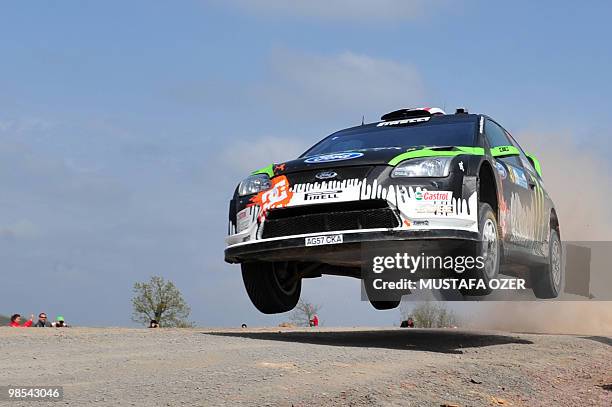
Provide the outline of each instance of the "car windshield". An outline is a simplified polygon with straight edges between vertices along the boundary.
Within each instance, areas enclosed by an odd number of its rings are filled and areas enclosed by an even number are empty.
[[[405,148],[427,146],[474,146],[476,121],[447,122],[440,123],[430,123],[398,127],[391,126],[354,128],[337,132],[327,137],[307,151],[301,157],[349,151],[376,148],[390,148],[394,147]]]

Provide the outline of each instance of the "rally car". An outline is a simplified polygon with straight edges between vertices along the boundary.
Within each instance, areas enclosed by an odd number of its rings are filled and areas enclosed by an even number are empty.
[[[326,274],[361,277],[360,267],[363,263],[362,245],[373,242],[391,242],[420,249],[427,242],[442,250],[460,242],[470,245],[485,259],[483,267],[475,272],[477,278],[487,281],[497,278],[498,274],[524,275],[537,298],[555,298],[561,291],[563,272],[559,221],[552,201],[543,186],[540,164],[534,156],[526,153],[506,130],[490,117],[460,109],[449,115],[437,107],[394,110],[382,116],[380,121],[338,131],[320,141],[296,159],[270,165],[254,172],[239,184],[230,203],[229,218],[229,235],[226,239],[225,260],[230,263],[240,263],[246,290],[255,307],[264,313],[278,313],[291,310],[299,300],[302,278],[318,277]],[[398,305],[398,301],[370,301],[377,309],[388,309]],[[465,296],[489,294],[490,290],[467,290],[461,291]]]

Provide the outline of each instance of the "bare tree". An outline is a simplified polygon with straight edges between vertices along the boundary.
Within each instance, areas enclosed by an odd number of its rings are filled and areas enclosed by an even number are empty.
[[[416,326],[414,327],[425,328],[452,327],[458,325],[458,319],[454,312],[448,309],[444,303],[435,303],[428,301],[423,301],[414,306],[407,302],[403,302],[400,309],[402,320],[406,320],[410,317],[412,317]]]
[[[132,300],[133,308],[132,321],[139,322],[148,325],[151,320],[157,320],[161,327],[190,327],[194,324],[188,321],[188,317],[191,311],[177,287],[170,281],[165,281],[162,277],[156,276],[152,276],[149,282],[135,283],[133,288],[134,296]]]
[[[297,326],[309,326],[310,322],[313,318],[318,313],[322,306],[315,304],[311,303],[305,300],[300,299],[298,303],[292,312],[289,318],[292,323]]]

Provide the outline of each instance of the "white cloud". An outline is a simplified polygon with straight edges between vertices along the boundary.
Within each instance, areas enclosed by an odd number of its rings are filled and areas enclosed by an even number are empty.
[[[328,0],[324,1],[310,0],[295,0],[291,1],[279,0],[226,0],[226,2],[250,13],[260,15],[275,15],[301,17],[331,20],[361,20],[365,21],[376,20],[396,20],[409,19],[421,16],[427,9],[431,8],[433,2],[421,0]]]
[[[355,122],[361,114],[370,113],[379,114],[391,110],[423,104],[424,86],[416,68],[411,64],[349,52],[328,56],[305,54],[286,51],[278,51],[273,54],[271,60],[271,72],[273,77],[257,89],[257,97],[267,100],[275,109],[296,114],[312,120],[325,116],[336,116],[350,113]]]

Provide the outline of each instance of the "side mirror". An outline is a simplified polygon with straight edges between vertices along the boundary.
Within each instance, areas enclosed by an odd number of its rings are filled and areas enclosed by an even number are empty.
[[[542,177],[542,172],[540,163],[538,159],[533,155],[529,153],[525,153],[527,157],[533,166],[540,177]]]
[[[517,147],[511,146],[497,146],[499,147],[495,147],[491,148],[491,155],[494,157],[520,156],[520,152]]]

